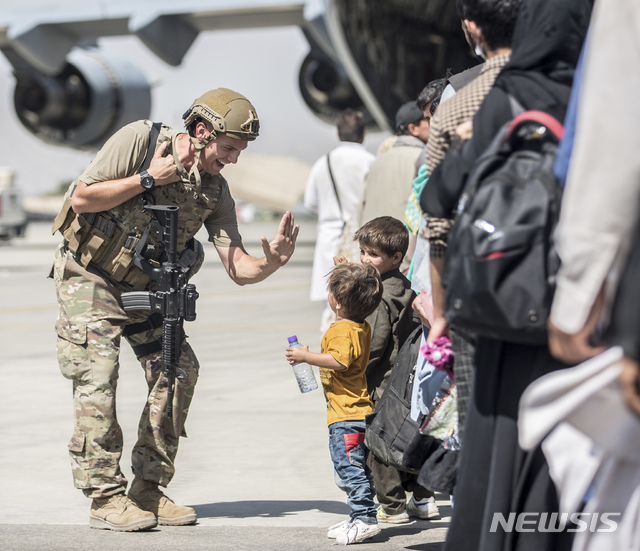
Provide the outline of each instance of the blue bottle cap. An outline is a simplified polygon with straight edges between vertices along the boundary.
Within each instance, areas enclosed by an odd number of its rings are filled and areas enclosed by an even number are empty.
[[[298,340],[296,335],[294,335],[288,338],[289,345],[294,343]]]

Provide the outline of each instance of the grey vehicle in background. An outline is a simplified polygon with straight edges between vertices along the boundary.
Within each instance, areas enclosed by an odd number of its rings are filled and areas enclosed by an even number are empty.
[[[13,183],[14,171],[7,167],[0,167],[0,240],[8,240],[14,237],[20,237],[24,236],[28,222],[26,213],[22,204],[22,194],[18,189],[13,187]]]

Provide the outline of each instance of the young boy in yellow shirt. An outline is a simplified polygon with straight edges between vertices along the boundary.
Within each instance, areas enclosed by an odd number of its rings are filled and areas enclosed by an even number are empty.
[[[383,284],[383,295],[380,305],[367,319],[372,331],[372,342],[366,373],[369,392],[375,407],[381,398],[386,387],[399,350],[419,323],[413,314],[412,304],[416,296],[411,287],[411,282],[399,271],[409,244],[409,233],[404,223],[390,216],[382,216],[367,222],[355,233],[354,240],[359,242],[361,263],[373,265],[380,273]],[[377,518],[379,522],[397,524],[409,522],[411,517],[430,519],[440,516],[433,492],[417,484],[417,475],[402,471],[391,465],[386,465],[372,453],[370,462],[379,504]],[[407,492],[412,493],[412,497],[407,501]]]
[[[373,405],[367,389],[366,368],[368,363],[371,343],[371,328],[365,320],[377,307],[381,300],[383,288],[379,273],[373,266],[345,263],[334,267],[329,278],[329,305],[336,315],[336,322],[332,324],[323,337],[321,345],[321,353],[310,352],[307,345],[303,349],[287,347],[286,356],[290,364],[305,362],[320,367],[320,375],[327,404],[327,418],[330,439],[329,446],[338,486],[347,493],[350,510],[350,518],[329,528],[327,537],[336,539],[336,543],[345,545],[360,542],[379,533],[374,500],[375,492],[371,472],[366,463],[368,451],[364,444],[366,414],[373,413]]]

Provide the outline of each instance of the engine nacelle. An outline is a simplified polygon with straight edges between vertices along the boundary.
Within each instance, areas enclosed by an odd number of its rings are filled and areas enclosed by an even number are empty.
[[[367,111],[350,81],[343,67],[337,64],[317,50],[312,49],[303,62],[299,74],[299,87],[304,101],[314,114],[326,122],[334,124],[338,113],[346,108],[361,109],[366,115]],[[370,122],[370,117],[366,117]]]
[[[113,52],[98,51],[94,49],[76,48],[69,53],[64,68],[57,75],[49,76],[33,68],[21,67],[15,71],[16,83],[14,102],[19,120],[29,131],[47,143],[78,148],[93,149],[98,148],[120,127],[132,121],[149,117],[151,105],[150,85],[141,70],[125,57]]]

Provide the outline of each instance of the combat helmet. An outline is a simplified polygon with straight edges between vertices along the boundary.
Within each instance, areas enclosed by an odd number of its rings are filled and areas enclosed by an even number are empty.
[[[259,120],[254,106],[242,95],[232,90],[225,88],[218,88],[209,91],[197,98],[183,115],[184,124],[188,131],[191,125],[198,120],[208,121],[212,126],[212,132],[201,141],[191,134],[191,140],[196,150],[196,158],[191,170],[188,175],[190,181],[194,178],[197,189],[200,190],[201,180],[200,175],[197,169],[201,152],[211,140],[215,139],[218,134],[224,134],[233,138],[250,141],[256,140],[259,133]]]
[[[238,139],[252,141],[258,137],[259,131],[259,120],[255,108],[245,96],[226,88],[218,88],[207,92],[195,100],[183,116],[185,127],[188,128],[196,120],[200,118],[212,124],[213,128],[211,139],[215,138],[219,132]]]

